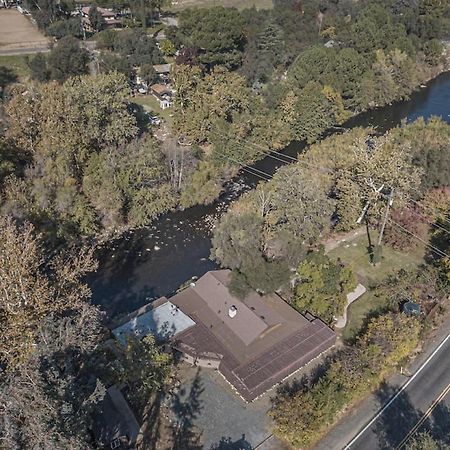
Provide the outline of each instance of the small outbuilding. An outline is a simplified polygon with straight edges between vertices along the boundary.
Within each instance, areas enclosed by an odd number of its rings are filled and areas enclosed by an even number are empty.
[[[135,445],[139,439],[140,427],[135,416],[121,392],[116,386],[111,386],[107,391],[103,399],[96,408],[93,414],[93,432],[98,448],[103,449],[130,449],[135,448]]]
[[[150,87],[151,92],[158,101],[161,109],[166,109],[172,106],[172,102],[173,92],[171,88],[167,85],[159,84],[155,84]]]
[[[420,305],[416,303],[411,301],[407,301],[407,302],[403,304],[402,309],[403,312],[408,315],[412,315],[419,316],[421,311]]]

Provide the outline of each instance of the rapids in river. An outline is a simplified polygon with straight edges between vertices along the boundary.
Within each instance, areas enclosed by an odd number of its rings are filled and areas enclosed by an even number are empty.
[[[198,205],[182,211],[174,211],[161,216],[148,227],[126,233],[120,238],[112,241],[98,252],[99,268],[97,272],[89,276],[88,281],[93,293],[93,302],[101,306],[111,319],[122,316],[161,296],[168,296],[176,291],[180,285],[193,277],[198,277],[218,266],[210,259],[212,227],[217,218],[226,210],[229,203],[256,185],[262,178],[243,171],[238,177],[228,183],[224,193],[211,205]],[[440,116],[444,120],[450,123],[450,73],[444,73],[416,92],[412,94],[410,100],[400,102],[360,114],[350,119],[342,128],[363,127],[372,126],[383,132],[400,124],[403,120],[412,121],[420,117]],[[283,162],[267,157],[252,167],[271,176]],[[303,143],[293,142],[280,153],[295,156],[306,147]]]

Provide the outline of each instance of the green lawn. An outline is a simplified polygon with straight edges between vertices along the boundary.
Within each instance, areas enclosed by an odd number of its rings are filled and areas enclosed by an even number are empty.
[[[143,95],[137,94],[135,97],[131,98],[131,102],[141,105],[149,112],[151,112],[156,115],[162,117],[169,126],[173,125],[172,124],[172,117],[169,116],[173,113],[173,108],[164,109],[166,110],[161,109],[157,100],[153,95]]]
[[[0,65],[8,68],[12,70],[17,76],[20,79],[26,78],[30,75],[30,71],[28,66],[26,62],[26,57],[31,57],[34,55],[8,55],[6,56],[0,56]]]
[[[348,312],[348,319],[347,324],[342,333],[343,339],[351,339],[359,330],[363,324],[366,317],[370,314],[381,310],[386,306],[385,299],[376,297],[370,287],[382,281],[392,274],[402,268],[406,269],[415,267],[423,261],[424,253],[424,247],[420,246],[408,252],[398,252],[387,246],[383,246],[383,255],[381,263],[376,267],[371,264],[368,254],[367,247],[368,243],[366,234],[350,242],[341,244],[339,247],[329,252],[329,256],[334,259],[340,258],[343,262],[351,267],[357,275],[359,280],[368,290],[363,296],[350,305]],[[376,233],[372,231],[371,237],[373,244],[378,237]]]

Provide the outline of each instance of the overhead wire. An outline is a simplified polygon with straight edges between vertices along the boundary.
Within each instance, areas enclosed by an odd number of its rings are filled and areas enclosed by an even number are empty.
[[[288,155],[284,155],[278,152],[269,150],[269,151],[264,153],[264,154],[285,164],[288,164],[288,162],[271,154],[274,153],[284,156],[282,157],[287,157],[294,161],[298,163],[304,163],[311,166],[319,169],[323,171],[324,170],[331,171],[331,169],[320,166],[315,166],[295,158],[291,157]],[[422,216],[421,216],[424,221],[446,233],[450,234],[450,231],[436,223],[429,220]],[[425,206],[411,198],[407,198],[407,202],[412,202],[425,209]],[[252,145],[259,148],[265,148],[260,145],[253,143],[248,142],[247,145]],[[212,133],[219,136],[223,138],[227,138],[227,136],[213,131]],[[442,219],[450,224],[450,220],[442,218]],[[420,213],[412,211],[417,215]],[[251,167],[250,165],[246,167]],[[419,192],[417,189],[413,188]],[[241,141],[244,139],[240,139]]]
[[[401,225],[395,221],[391,220],[393,219],[388,219],[389,222],[394,224],[396,226],[402,230],[415,238],[424,244],[428,247],[432,249],[432,251],[442,257],[445,257],[450,258],[450,255],[449,255],[443,251],[429,243],[413,233],[409,230]]]
[[[281,158],[285,158],[291,161],[296,163],[301,164],[314,168],[319,171],[324,172],[333,172],[333,169],[327,167],[319,166],[303,160],[282,153],[274,150],[271,150],[266,147],[262,146],[258,144],[247,141],[243,138],[237,140],[246,144],[240,144],[248,149],[250,149],[252,145],[255,148],[263,150],[262,154],[285,164],[289,164],[289,162]],[[210,131],[211,134],[215,135],[224,139],[230,138],[227,135],[219,133],[215,131]]]
[[[409,201],[420,207],[425,210],[430,212],[434,209],[432,207],[424,205],[421,203],[411,198],[409,198],[408,201]],[[450,219],[446,218],[447,217],[443,217],[439,219],[441,220],[449,224],[450,224]],[[434,210],[433,212],[435,212]]]
[[[246,172],[255,176],[256,176],[265,181],[269,181],[272,177],[271,175],[256,168],[248,165],[241,161],[236,160],[226,155],[221,155],[231,161],[237,164]],[[419,216],[426,222],[438,229],[445,232],[445,233],[450,234],[450,231],[436,223],[434,223],[424,217],[417,212],[412,212]],[[268,150],[268,152],[264,152],[267,156],[286,164],[289,162],[284,160],[273,155],[272,153],[281,154],[277,152]],[[412,202],[417,205],[425,208],[425,206],[411,198],[407,198],[407,202]],[[389,221],[399,227],[402,227],[404,232],[407,232],[413,235],[410,231],[390,219]],[[240,144],[242,145],[247,148],[249,144],[259,148],[264,148],[258,144],[246,142],[248,144]],[[288,155],[281,155],[297,162],[301,162],[301,161]],[[414,235],[416,238],[421,240],[424,244],[428,245],[438,251],[440,249],[435,248],[418,237]],[[216,132],[211,132],[214,134],[223,138],[227,138],[227,136]],[[321,170],[331,170],[321,166],[319,167],[315,166],[315,168],[319,168]],[[264,176],[262,176],[252,171],[258,172]],[[241,142],[244,139],[240,139]]]
[[[227,159],[232,162],[239,165],[241,168],[243,170],[266,181],[268,181],[271,179],[271,175],[254,167],[248,165],[243,162],[230,157],[226,155],[221,155],[222,158]],[[258,173],[256,173],[252,172],[254,171]],[[258,175],[261,174],[263,175]]]
[[[426,218],[420,213],[416,211],[412,210],[411,210],[415,215],[420,217],[421,219],[429,224],[434,227],[450,235],[450,230],[447,229],[434,222],[431,221]]]

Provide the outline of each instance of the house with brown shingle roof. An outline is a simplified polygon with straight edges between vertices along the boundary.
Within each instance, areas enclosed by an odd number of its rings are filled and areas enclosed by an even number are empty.
[[[313,316],[300,314],[276,294],[261,296],[254,291],[242,300],[232,295],[228,288],[231,274],[229,270],[209,271],[197,281],[168,300],[174,312],[172,316],[167,316],[167,326],[175,331],[170,336],[171,347],[179,352],[184,360],[191,364],[218,370],[245,401],[252,401],[333,346],[336,339],[335,333],[321,320]],[[162,327],[160,323],[155,325],[156,330]],[[161,308],[160,300],[157,308]]]
[[[173,91],[169,85],[161,84],[158,83],[151,86],[150,89],[153,95],[158,101],[162,110],[172,106]]]
[[[295,310],[276,294],[263,296],[253,292],[241,300],[233,296],[228,289],[231,273],[228,269],[209,272],[199,279],[195,284],[171,298],[171,302],[197,323],[176,336],[173,346],[181,352],[187,361],[205,367],[216,366],[220,372],[246,401],[251,401],[334,345],[336,337],[334,332],[321,320],[311,316],[306,317]]]

